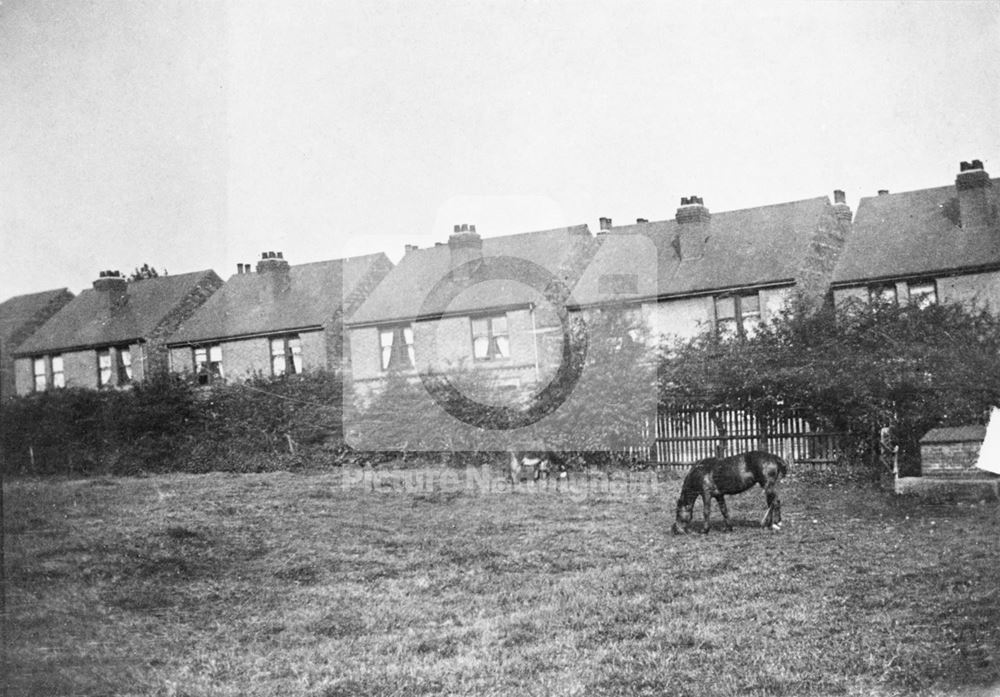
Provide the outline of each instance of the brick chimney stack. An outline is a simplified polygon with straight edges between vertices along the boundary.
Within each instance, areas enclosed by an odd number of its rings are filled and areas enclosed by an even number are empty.
[[[844,222],[849,223],[852,221],[853,214],[846,202],[846,196],[844,190],[834,190],[834,214],[837,219]]]
[[[449,238],[448,243],[451,261],[451,268],[454,280],[461,282],[467,282],[470,278],[473,271],[474,262],[482,259],[482,239],[476,231],[475,224],[455,224],[453,232]]]
[[[980,160],[973,160],[969,162],[960,162],[960,172],[955,179],[959,205],[959,223],[961,227],[966,228],[984,226],[995,224],[997,220],[997,212],[992,191],[992,183]]]
[[[612,226],[612,219],[609,217],[599,217],[599,234],[605,234],[611,230]]]
[[[118,312],[125,306],[127,298],[127,281],[118,270],[107,270],[99,272],[99,278],[93,282],[93,288],[106,299],[107,305],[113,314]]]
[[[256,270],[258,274],[265,274],[268,278],[268,285],[272,292],[278,293],[287,291],[290,287],[290,265],[283,257],[282,252],[267,251],[262,253],[261,258],[257,263]],[[250,272],[248,264],[245,272]]]
[[[678,224],[706,223],[710,221],[711,215],[709,211],[705,206],[702,198],[698,196],[681,197],[681,205],[677,210],[675,219]]]

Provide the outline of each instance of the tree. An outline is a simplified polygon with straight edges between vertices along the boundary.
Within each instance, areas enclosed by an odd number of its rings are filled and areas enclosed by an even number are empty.
[[[937,425],[956,425],[981,420],[991,404],[1000,403],[1000,319],[980,308],[951,305],[933,305],[926,308],[853,302],[812,311],[798,302],[750,338],[721,340],[708,333],[684,344],[667,347],[662,355],[660,380],[662,400],[686,399],[712,406],[724,405],[745,409],[761,417],[776,416],[793,409],[810,417],[819,427],[848,432],[860,446],[869,447],[879,428],[891,425],[900,448],[902,469],[912,471],[919,464],[919,438]]]
[[[156,268],[144,263],[141,267],[137,267],[134,271],[128,278],[129,282],[139,281],[159,277],[160,275]],[[165,269],[163,273],[164,276],[169,275]]]

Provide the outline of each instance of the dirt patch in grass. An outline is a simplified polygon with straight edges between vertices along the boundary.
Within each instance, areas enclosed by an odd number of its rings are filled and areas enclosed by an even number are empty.
[[[192,475],[89,481],[17,481],[7,484],[8,694],[252,696],[593,694],[602,695],[972,695],[1000,682],[1000,597],[996,592],[996,559],[1000,557],[1000,519],[997,506],[946,506],[899,499],[870,489],[790,482],[782,494],[786,527],[779,535],[757,529],[763,498],[758,491],[729,501],[736,531],[674,537],[669,532],[679,480],[663,479],[660,494],[636,496],[614,489],[583,496],[550,491],[503,493],[373,491],[342,487],[338,474]]]

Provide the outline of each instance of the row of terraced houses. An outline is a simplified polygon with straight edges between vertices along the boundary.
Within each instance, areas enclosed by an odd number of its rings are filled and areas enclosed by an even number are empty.
[[[203,383],[343,368],[360,390],[374,390],[394,371],[414,374],[423,368],[491,367],[501,387],[526,388],[548,382],[561,358],[560,312],[583,312],[610,304],[628,307],[643,318],[654,335],[689,337],[705,330],[745,333],[774,316],[797,291],[817,302],[876,297],[901,303],[970,302],[1000,310],[1000,230],[997,187],[978,160],[962,163],[953,184],[903,193],[882,192],[862,199],[854,216],[842,193],[734,211],[712,212],[700,196],[682,197],[674,219],[617,225],[603,217],[595,234],[587,225],[501,236],[482,235],[471,224],[458,224],[448,240],[427,248],[410,247],[396,266],[383,254],[292,265],[280,252],[265,252],[255,265],[241,263],[227,281],[211,269],[128,282],[118,271],[101,271],[91,287],[75,296],[65,288],[11,298],[0,304],[0,392],[5,398],[65,387],[119,389],[162,371],[188,375]]]

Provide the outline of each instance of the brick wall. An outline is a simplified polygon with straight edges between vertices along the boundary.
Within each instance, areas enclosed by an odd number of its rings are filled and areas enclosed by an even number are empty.
[[[976,441],[949,443],[926,443],[921,445],[922,475],[928,477],[963,477],[973,476],[978,477],[985,476],[985,472],[974,467],[982,444]]]

